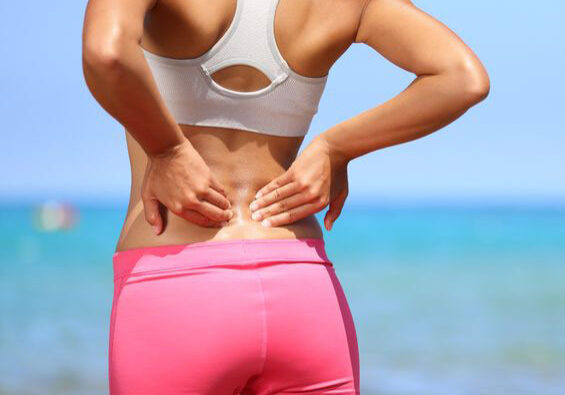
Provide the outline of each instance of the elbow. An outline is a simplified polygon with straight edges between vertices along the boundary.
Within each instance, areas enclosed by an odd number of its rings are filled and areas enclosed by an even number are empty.
[[[466,85],[465,94],[467,98],[472,104],[476,104],[484,100],[489,95],[490,89],[490,81],[488,75],[485,71],[475,71],[468,77],[468,81]]]
[[[490,89],[490,81],[488,73],[485,68],[475,57],[473,60],[466,62],[459,68],[462,96],[470,105],[474,105],[484,100],[489,95]]]
[[[120,39],[111,39],[92,37],[86,37],[83,42],[82,53],[82,57],[85,67],[95,70],[101,70],[105,72],[118,71],[123,67],[123,44]]]

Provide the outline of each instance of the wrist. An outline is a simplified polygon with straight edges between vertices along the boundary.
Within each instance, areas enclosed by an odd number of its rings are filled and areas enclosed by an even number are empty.
[[[184,134],[178,125],[174,125],[170,130],[163,131],[158,140],[154,142],[151,147],[145,146],[144,150],[147,156],[153,158],[169,157],[184,148],[193,148],[192,145],[188,139]]]
[[[165,145],[156,150],[146,151],[147,156],[151,159],[159,159],[171,157],[177,155],[181,151],[185,149],[193,149],[193,146],[187,138],[183,136],[177,140],[171,142],[167,145]]]
[[[326,132],[315,137],[315,141],[316,140],[321,144],[325,146],[332,161],[333,162],[346,166],[347,166],[352,159],[353,159],[347,152],[342,149],[341,145],[337,143],[331,134]]]

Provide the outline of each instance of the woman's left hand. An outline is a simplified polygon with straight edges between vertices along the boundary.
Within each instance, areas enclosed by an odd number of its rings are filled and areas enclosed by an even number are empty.
[[[312,141],[295,160],[286,172],[274,179],[258,191],[250,205],[253,219],[260,221],[265,226],[278,226],[292,223],[320,211],[329,204],[329,208],[323,221],[327,230],[331,230],[333,224],[340,214],[348,194],[348,182],[347,167],[349,160],[332,151],[328,143],[320,136],[316,136]]]

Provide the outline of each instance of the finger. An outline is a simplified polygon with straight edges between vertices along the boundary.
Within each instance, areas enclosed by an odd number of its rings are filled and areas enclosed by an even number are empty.
[[[275,189],[259,198],[253,201],[250,207],[252,211],[258,210],[263,207],[266,207],[281,199],[285,198],[297,193],[300,190],[297,182],[291,182],[276,189]]]
[[[221,227],[227,224],[222,221],[214,221],[198,212],[191,209],[181,211],[183,212],[178,215],[186,220],[201,226],[208,227]]]
[[[324,224],[329,232],[332,228],[334,223],[341,213],[343,207],[348,193],[347,189],[343,189],[340,193],[330,204],[330,206],[324,218]]]
[[[159,210],[159,200],[152,198],[144,198],[143,201],[144,213],[146,221],[151,225],[155,234],[157,235],[161,232],[162,228],[162,219]]]
[[[226,194],[225,188],[222,183],[221,183],[217,180],[215,176],[211,176],[211,186],[212,188],[225,196]]]
[[[274,179],[262,188],[256,193],[255,198],[259,198],[275,189],[280,187],[292,181],[293,179],[292,173],[290,171],[286,171],[286,172],[279,176]]]
[[[231,203],[230,202],[226,197],[216,190],[211,188],[202,196],[202,200],[206,200],[216,206],[222,209],[227,209],[231,207]]]
[[[206,201],[202,200],[190,209],[198,212],[211,220],[216,221],[227,221],[234,215],[231,209],[224,210]]]
[[[313,199],[309,197],[302,193],[296,193],[281,200],[275,202],[262,209],[255,211],[252,215],[252,219],[257,220],[261,220],[265,218],[270,217],[283,212],[307,203]]]
[[[298,207],[288,210],[284,212],[264,219],[261,224],[268,227],[279,226],[292,223],[306,217],[319,211],[319,204],[315,202],[311,203],[307,203]]]

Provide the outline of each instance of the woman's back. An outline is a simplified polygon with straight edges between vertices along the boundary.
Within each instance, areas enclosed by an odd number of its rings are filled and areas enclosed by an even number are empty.
[[[122,250],[144,246],[179,244],[209,240],[244,238],[322,238],[321,228],[313,214],[288,225],[269,228],[251,218],[250,203],[259,189],[284,172],[294,160],[304,136],[286,136],[215,126],[188,125],[180,123],[182,131],[224,187],[234,215],[224,227],[203,227],[164,210],[165,228],[159,236],[154,235],[144,218],[141,190],[148,157],[130,133],[126,134],[132,173],[131,198],[125,223],[116,250]],[[276,8],[273,17],[273,32],[277,48],[291,70],[298,75],[315,80],[327,76],[332,65],[354,41],[362,3],[292,0],[269,0]],[[197,58],[208,52],[228,31],[236,13],[236,0],[219,0],[211,3],[197,0],[158,0],[146,16],[141,45],[150,56],[179,59]],[[209,76],[221,87],[240,92],[254,92],[269,86],[271,78],[258,68],[241,63],[219,68]],[[246,1],[257,0],[237,0],[239,5]]]

